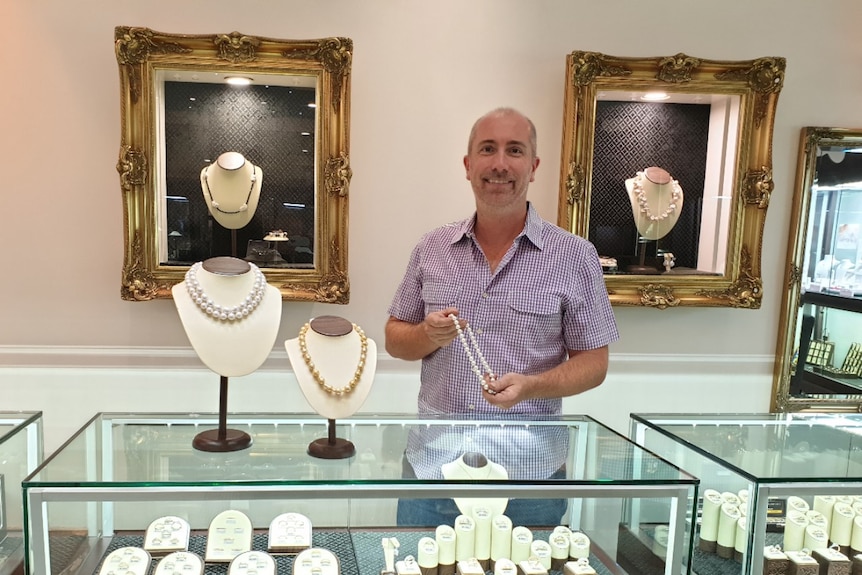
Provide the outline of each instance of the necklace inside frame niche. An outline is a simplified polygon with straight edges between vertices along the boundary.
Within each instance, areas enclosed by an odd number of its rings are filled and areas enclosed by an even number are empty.
[[[676,225],[683,207],[684,195],[681,187],[668,171],[660,167],[653,166],[637,172],[635,177],[627,179],[625,183],[631,204],[633,217],[638,234],[638,246],[639,258],[638,263],[626,267],[627,272],[636,274],[649,275],[661,273],[657,267],[646,264],[646,244],[666,236]]]
[[[216,222],[225,228],[231,230],[231,256],[237,257],[237,245],[236,230],[245,227],[253,218],[259,202],[263,178],[262,169],[249,161],[239,152],[229,151],[219,155],[216,161],[202,169],[200,175],[202,193],[210,214]]]
[[[341,459],[353,456],[356,450],[354,444],[348,440],[336,437],[336,420],[348,417],[357,412],[370,394],[376,368],[377,349],[375,342],[366,336],[361,327],[341,317],[329,315],[314,317],[301,327],[298,336],[283,342],[301,391],[314,411],[328,420],[328,437],[314,440],[308,445],[308,454],[323,459]]]

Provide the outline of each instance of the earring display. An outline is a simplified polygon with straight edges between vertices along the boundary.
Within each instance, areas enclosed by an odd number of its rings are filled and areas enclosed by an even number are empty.
[[[169,554],[159,560],[152,575],[204,575],[204,564],[198,555],[185,551],[177,551]]]
[[[295,559],[293,565],[293,575],[340,575],[340,566],[337,558],[330,550],[319,548],[310,548],[299,553]]]
[[[849,374],[853,374],[862,378],[862,343],[855,342],[851,344],[847,354],[842,364],[841,370]]]
[[[268,552],[273,553],[295,553],[311,547],[312,539],[312,525],[308,517],[298,513],[285,513],[276,517],[270,524],[268,535]]]
[[[276,565],[272,556],[265,552],[259,551],[246,551],[236,556],[230,563],[228,570],[228,575],[276,575]]]
[[[242,512],[234,510],[228,510],[217,515],[212,521],[208,530],[205,561],[209,563],[228,563],[240,554],[251,550],[252,540],[252,525],[248,517]]]
[[[146,575],[149,571],[151,560],[149,553],[142,549],[137,547],[123,547],[113,551],[105,558],[99,571],[99,575]]]
[[[176,516],[165,516],[152,521],[146,530],[143,548],[153,556],[156,557],[179,551],[187,551],[190,537],[190,526],[186,520]]]
[[[830,342],[818,340],[814,340],[810,342],[809,350],[806,359],[806,363],[817,366],[824,366],[831,365],[832,361],[832,357],[834,350],[834,342]]]

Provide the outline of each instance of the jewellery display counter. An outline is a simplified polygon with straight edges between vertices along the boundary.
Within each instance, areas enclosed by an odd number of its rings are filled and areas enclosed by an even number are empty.
[[[862,415],[788,413],[782,414],[631,414],[631,438],[640,445],[676,464],[700,479],[700,493],[696,508],[691,571],[700,574],[742,574],[783,572],[780,567],[772,570],[773,561],[803,560],[814,561],[818,552],[840,553],[842,561],[849,562],[862,550]]]
[[[529,573],[680,574],[691,550],[690,521],[699,481],[586,415],[534,420],[503,414],[492,420],[419,419],[405,416],[366,416],[333,422],[302,415],[231,414],[226,426],[250,434],[251,447],[234,452],[205,452],[192,447],[195,436],[218,425],[217,415],[100,413],[95,416],[23,482],[29,550],[27,572],[34,575],[114,573],[108,562],[153,561],[160,573],[159,553],[168,539],[176,539],[180,551],[204,560],[206,573],[264,573],[236,563],[246,552],[273,559],[270,573],[375,575],[385,572],[424,575],[495,571],[509,574],[513,568]],[[309,455],[309,446],[334,437],[355,447],[354,456],[329,458]],[[457,505],[454,520],[446,523],[433,514],[406,514],[430,501],[435,510],[439,501]],[[513,513],[548,508],[560,519],[529,523]],[[331,568],[315,568],[305,551],[314,554]],[[287,544],[273,543],[287,533],[297,540]],[[149,533],[155,527],[159,542],[153,547]],[[218,544],[236,551],[219,556]],[[169,534],[187,533],[187,541]]]
[[[28,475],[42,462],[43,437],[42,432],[42,412],[0,412],[0,575],[6,575],[18,571],[24,561],[24,548],[21,482]]]

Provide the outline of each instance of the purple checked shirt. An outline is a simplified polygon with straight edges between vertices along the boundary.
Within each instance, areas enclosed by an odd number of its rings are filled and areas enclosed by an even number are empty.
[[[474,229],[475,217],[440,227],[426,234],[414,249],[405,275],[388,310],[391,316],[410,323],[420,323],[429,312],[455,306],[473,330],[481,350],[492,370],[498,377],[511,372],[529,375],[549,370],[568,359],[567,350],[587,350],[599,348],[616,341],[619,336],[596,251],[591,243],[543,220],[529,203],[525,226],[493,274],[475,238]],[[456,340],[423,358],[418,406],[419,414],[500,414],[500,410],[483,399],[480,386],[460,341]],[[521,402],[507,414],[554,415],[561,412],[561,399],[537,399]]]

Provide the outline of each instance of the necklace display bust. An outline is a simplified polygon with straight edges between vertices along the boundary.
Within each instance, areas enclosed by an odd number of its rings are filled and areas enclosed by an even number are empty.
[[[266,359],[272,351],[280,323],[282,302],[280,290],[264,282],[262,290],[254,284],[259,278],[257,270],[244,260],[228,257],[215,257],[196,264],[184,280],[172,288],[173,299],[185,331],[193,348],[204,364],[217,374],[228,377],[246,375],[256,370]],[[216,314],[208,313],[197,300],[205,298],[224,309],[245,309],[247,314],[235,320],[221,319]],[[261,299],[254,306],[246,305],[247,299],[256,295]]]
[[[228,229],[239,229],[247,225],[254,215],[259,201],[263,175],[262,170],[250,162],[239,152],[223,152],[215,162],[202,169],[200,176],[202,191],[210,213],[219,224]]]
[[[332,420],[348,417],[357,412],[370,394],[376,368],[377,349],[374,341],[366,337],[362,329],[347,320],[336,316],[320,316],[312,319],[301,328],[299,337],[287,340],[284,344],[297,381],[304,396],[314,411],[323,417]]]
[[[508,472],[504,467],[487,459],[484,455],[474,452],[466,452],[453,461],[442,465],[441,469],[443,477],[448,480],[472,480],[476,481],[495,480],[508,480]],[[508,498],[454,498],[454,502],[462,514],[471,516],[474,507],[483,507],[488,509],[491,518],[503,514],[508,504]]]
[[[634,178],[627,179],[625,183],[629,196],[636,228],[642,237],[649,240],[657,240],[668,234],[676,224],[683,206],[683,192],[679,184],[665,169],[658,167],[650,167],[638,172]]]

